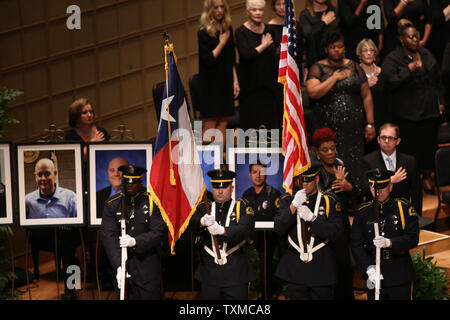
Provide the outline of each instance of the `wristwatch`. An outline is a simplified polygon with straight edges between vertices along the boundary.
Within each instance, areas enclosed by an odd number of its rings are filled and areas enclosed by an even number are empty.
[[[374,123],[367,123],[366,127],[369,128],[373,128],[374,127]]]

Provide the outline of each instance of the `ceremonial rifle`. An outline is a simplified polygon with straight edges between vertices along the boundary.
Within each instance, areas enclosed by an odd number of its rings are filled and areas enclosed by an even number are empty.
[[[306,254],[308,249],[306,229],[306,223],[304,219],[300,219],[301,235],[301,240],[303,244],[303,249],[305,254]],[[293,194],[295,198],[295,196],[296,192],[300,190],[301,188],[299,187],[303,185],[303,179],[301,175],[300,175],[295,178],[299,179],[297,181],[298,185],[294,182]]]
[[[126,271],[127,251],[127,247],[122,247],[121,250],[121,263],[120,294],[120,300],[125,300],[125,285]],[[126,203],[125,194],[124,196],[123,194],[121,206],[122,204],[122,215],[120,220],[121,230],[121,235],[123,238],[126,234]]]
[[[221,261],[222,259],[221,255],[217,238],[215,235],[212,235],[213,244],[216,252],[217,257],[216,259],[217,261],[215,262]],[[211,209],[208,201],[207,198],[206,192],[204,192],[203,199],[203,201],[205,205],[208,216],[209,215],[211,214]]]
[[[376,247],[376,269],[377,279],[375,283],[375,300],[379,300],[380,290],[380,261],[381,249],[378,247]],[[380,211],[380,205],[378,201],[377,190],[376,188],[375,191],[375,208],[374,206],[375,216],[374,229],[375,237],[379,237],[379,233]],[[375,188],[376,186],[376,181],[375,183]]]
[[[375,221],[373,222],[374,226],[374,230],[375,238],[379,236],[380,211],[380,203],[379,205],[377,190],[378,190],[377,181],[375,177],[373,185],[374,191],[374,211]],[[375,283],[375,300],[379,300],[381,283],[380,276],[381,273],[380,268],[380,264],[381,248],[376,247],[376,263],[375,268],[377,276],[377,279]],[[366,173],[372,173],[374,172],[376,177],[382,176],[378,168],[373,170]]]

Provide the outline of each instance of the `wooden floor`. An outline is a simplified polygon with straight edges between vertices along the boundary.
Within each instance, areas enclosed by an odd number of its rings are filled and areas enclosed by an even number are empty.
[[[32,283],[28,286],[23,286],[16,289],[22,293],[18,298],[24,300],[58,300],[64,291],[64,285],[62,280],[57,287],[56,278],[55,266],[52,253],[42,252],[40,256],[40,280]],[[432,254],[440,267],[446,268],[448,277],[450,274],[450,227],[448,223],[450,219],[450,208],[445,208],[440,213],[438,226],[436,232],[421,232],[420,237],[419,245],[416,251],[426,245],[427,247],[427,254]],[[115,300],[116,298],[113,291],[99,290],[96,282],[81,283],[82,288],[79,291],[80,300]],[[196,291],[189,291],[185,292],[164,292],[164,299],[189,300],[195,300],[200,298],[200,293]],[[437,204],[437,200],[436,196],[425,194],[423,204],[423,215],[428,217],[433,218]],[[364,283],[359,272],[355,272],[354,283],[354,288],[362,288]],[[366,300],[367,298],[365,293],[355,290],[355,299],[360,300]],[[16,261],[16,267],[25,268],[25,258],[23,257]],[[32,264],[30,256],[28,265]]]

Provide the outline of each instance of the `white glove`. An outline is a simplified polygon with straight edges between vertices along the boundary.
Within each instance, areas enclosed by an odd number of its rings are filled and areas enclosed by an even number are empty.
[[[215,220],[214,223],[210,226],[208,226],[208,230],[211,235],[223,235],[225,232],[225,228],[217,223]]]
[[[123,248],[130,247],[134,247],[136,245],[136,241],[135,238],[132,237],[127,234],[127,235],[119,237],[120,243],[120,247]]]
[[[305,202],[306,202],[306,190],[304,189],[300,189],[302,190],[297,191],[291,204],[297,208]]]
[[[373,241],[374,245],[378,248],[387,248],[391,246],[391,240],[382,236],[376,236]]]
[[[121,290],[121,276],[122,272],[121,272],[122,270],[120,265],[117,269],[116,278],[119,290],[120,288]],[[126,278],[130,278],[131,277],[127,271],[126,274]]]
[[[301,205],[297,210],[297,214],[298,214],[300,218],[306,221],[312,221],[314,217],[313,213],[311,211],[307,206]]]
[[[200,222],[201,226],[205,226],[208,227],[214,224],[215,220],[213,216],[209,214],[205,214],[201,219]]]
[[[380,275],[377,275],[375,267],[371,266],[367,269],[367,271],[366,272],[368,276],[368,280],[375,284],[379,277],[379,280],[383,280],[384,279],[382,274],[380,272]]]

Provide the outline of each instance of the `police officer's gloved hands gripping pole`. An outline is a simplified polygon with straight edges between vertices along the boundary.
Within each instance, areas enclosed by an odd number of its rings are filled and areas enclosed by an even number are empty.
[[[132,237],[127,234],[124,236],[120,236],[119,239],[120,246],[121,248],[134,247],[136,244],[136,240]],[[121,289],[121,287],[122,269],[120,265],[117,269],[116,277],[118,285],[118,288]],[[126,278],[130,278],[131,277],[127,271],[126,276]]]

